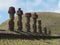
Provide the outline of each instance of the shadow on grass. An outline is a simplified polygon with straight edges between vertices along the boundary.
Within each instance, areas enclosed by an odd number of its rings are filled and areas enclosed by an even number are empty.
[[[13,31],[11,31],[16,33],[18,34],[8,33],[0,33],[0,39],[24,39],[29,40],[33,40],[38,39],[36,40],[43,39],[60,39],[60,36],[46,36],[42,35],[44,36],[38,35],[32,35],[35,33],[27,32],[23,32]],[[4,31],[5,31],[5,30],[4,29]]]

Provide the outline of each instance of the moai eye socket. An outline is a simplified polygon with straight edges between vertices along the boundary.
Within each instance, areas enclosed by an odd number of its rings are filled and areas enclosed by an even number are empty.
[[[8,13],[13,14],[15,13],[15,8],[13,7],[9,7]]]

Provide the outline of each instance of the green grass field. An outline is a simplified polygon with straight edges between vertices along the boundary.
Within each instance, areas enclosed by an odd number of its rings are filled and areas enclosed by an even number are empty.
[[[52,34],[59,35],[60,35],[60,14],[59,13],[47,12],[40,12],[36,13],[38,14],[38,19],[36,20],[42,20],[42,29],[45,25],[47,28],[47,29],[52,31]],[[0,44],[3,45],[59,45],[60,43],[60,39],[53,39],[47,40],[49,39],[44,40],[42,39],[38,40],[34,39],[36,40],[32,40],[20,39],[0,39]],[[7,20],[0,25],[0,29],[7,30],[8,30],[8,21],[10,20]],[[23,30],[26,31],[25,28],[26,30],[25,25],[26,20],[24,14],[23,17]],[[17,16],[14,21],[15,21],[15,30],[17,30],[17,19],[18,21]],[[33,31],[32,27],[33,21],[31,17],[31,23],[30,21],[31,27],[31,31]],[[38,25],[38,24],[37,23],[37,25]]]

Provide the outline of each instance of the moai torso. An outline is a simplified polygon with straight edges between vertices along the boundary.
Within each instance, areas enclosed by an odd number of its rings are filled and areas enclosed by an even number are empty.
[[[22,18],[23,12],[20,7],[17,12],[18,18],[18,22],[17,23],[19,32],[20,31],[22,31]]]
[[[10,7],[8,12],[10,17],[9,24],[9,30],[12,31],[14,30],[14,20],[15,8],[14,7]]]
[[[34,32],[37,32],[37,25],[36,24],[38,16],[35,12],[32,16],[33,20],[33,28]]]
[[[42,31],[41,20],[38,20],[38,29],[40,34],[42,34]]]
[[[26,20],[26,24],[25,24],[27,32],[30,32],[30,21],[31,13],[27,13],[25,14]]]

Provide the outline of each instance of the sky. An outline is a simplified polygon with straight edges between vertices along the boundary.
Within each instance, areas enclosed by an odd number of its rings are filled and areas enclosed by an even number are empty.
[[[18,8],[21,8],[22,9],[24,13],[29,12],[55,12],[60,13],[60,0],[0,0],[0,24],[8,19],[9,19],[9,17],[8,10],[10,6],[16,7],[15,8],[17,12]],[[15,15],[16,15],[16,14],[15,13]]]

